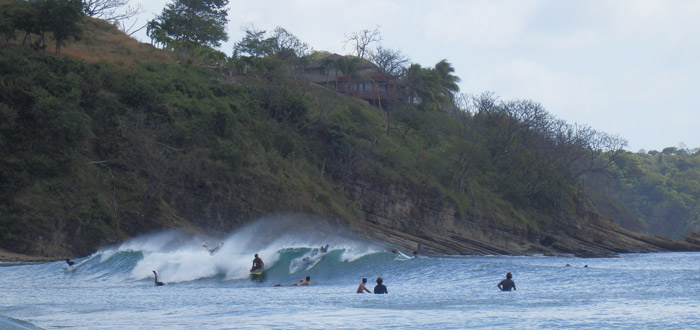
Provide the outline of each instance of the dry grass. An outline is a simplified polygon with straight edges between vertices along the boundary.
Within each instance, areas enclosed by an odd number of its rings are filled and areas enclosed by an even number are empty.
[[[83,31],[81,39],[68,41],[61,47],[60,56],[65,56],[82,59],[89,62],[97,62],[102,61],[113,64],[119,67],[127,67],[138,61],[158,61],[175,62],[174,56],[171,52],[158,49],[148,44],[139,42],[121,31],[115,26],[103,20],[85,17],[82,24]],[[47,42],[46,53],[53,53],[55,44],[50,33],[46,37]],[[16,40],[10,42],[20,46],[24,34],[18,30]],[[38,37],[32,36],[33,41]]]
[[[103,61],[114,64],[118,66],[130,66],[136,61],[169,61],[174,62],[174,58],[170,52],[165,51],[155,48],[149,44],[141,43],[127,35],[114,26],[103,20],[89,18],[85,18],[83,25],[84,30],[82,39],[77,41],[73,41],[63,46],[61,50],[61,55],[79,58],[91,62]]]

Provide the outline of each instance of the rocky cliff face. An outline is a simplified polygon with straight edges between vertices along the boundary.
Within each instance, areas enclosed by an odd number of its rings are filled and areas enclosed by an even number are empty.
[[[404,187],[390,186],[382,187],[363,182],[355,182],[345,187],[350,200],[356,200],[357,207],[363,215],[363,219],[353,222],[355,229],[366,236],[410,251],[416,249],[418,244],[425,246],[428,254],[523,255],[573,255],[583,257],[613,256],[618,253],[675,251],[700,251],[700,239],[682,241],[664,237],[643,235],[623,229],[609,219],[590,211],[581,217],[562,216],[549,231],[530,231],[505,219],[471,216],[459,217],[454,206],[438,194],[419,195]]]
[[[392,184],[378,184],[370,180],[355,180],[344,185],[345,195],[351,203],[347,206],[357,217],[353,219],[340,219],[333,215],[315,214],[314,210],[305,211],[303,204],[292,210],[295,196],[273,192],[253,184],[229,186],[233,189],[226,199],[210,198],[182,197],[167,201],[172,219],[132,219],[123,223],[126,236],[134,236],[175,226],[189,231],[213,231],[219,234],[229,232],[251,220],[270,214],[290,212],[305,214],[311,213],[330,222],[344,223],[360,235],[389,249],[398,248],[406,252],[415,251],[420,243],[424,248],[423,254],[492,255],[572,255],[582,257],[599,257],[612,256],[619,253],[678,251],[700,251],[700,233],[687,234],[685,241],[664,237],[639,234],[622,228],[609,219],[589,210],[582,216],[563,215],[547,230],[529,229],[501,216],[459,215],[455,205],[438,191],[418,193],[409,187]],[[61,258],[90,253],[101,245],[114,243],[129,237],[111,238],[94,246],[79,242],[77,230],[63,227],[36,234],[29,245],[16,251],[35,256]],[[134,216],[125,211],[124,217]],[[26,256],[19,259],[34,260]]]

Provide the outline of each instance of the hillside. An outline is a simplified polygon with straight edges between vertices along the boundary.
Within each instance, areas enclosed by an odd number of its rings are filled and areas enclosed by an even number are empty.
[[[561,161],[590,152],[571,142],[557,142],[547,127],[533,127],[505,111],[509,103],[473,111],[429,111],[413,104],[396,104],[392,110],[392,133],[385,132],[386,114],[363,101],[281,75],[228,77],[194,64],[177,65],[163,52],[135,42],[107,24],[87,20],[83,39],[65,45],[60,56],[34,52],[15,44],[0,51],[0,248],[13,252],[50,257],[85,255],[100,247],[139,235],[172,227],[221,236],[256,218],[273,215],[318,219],[353,231],[371,241],[412,249],[420,242],[432,253],[467,254],[574,254],[584,256],[674,250],[700,250],[699,245],[661,237],[651,237],[627,231],[593,209],[579,188],[572,170],[578,163]],[[543,110],[529,101],[513,104],[540,116]],[[555,156],[542,150],[563,150],[560,143],[566,143],[567,153]]]
[[[604,177],[592,176],[588,178],[588,190],[597,209],[608,215],[623,226],[634,231],[679,238],[684,237],[687,233],[700,231],[700,152],[696,150],[681,149],[669,147],[660,152],[654,150],[647,153],[627,153],[618,166],[620,179],[613,180]]]

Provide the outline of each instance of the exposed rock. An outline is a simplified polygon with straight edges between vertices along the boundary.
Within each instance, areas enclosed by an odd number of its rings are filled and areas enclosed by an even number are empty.
[[[698,245],[700,245],[700,232],[689,232],[684,236],[685,241],[691,244]]]
[[[622,228],[609,219],[589,211],[584,217],[561,216],[551,230],[544,232],[531,232],[504,219],[490,219],[474,216],[463,218],[457,217],[455,207],[438,195],[418,195],[408,189],[394,186],[384,187],[373,186],[364,181],[345,187],[350,200],[356,200],[364,220],[354,222],[355,228],[366,236],[410,251],[416,249],[418,242],[427,248],[425,253],[432,254],[515,255],[572,255],[582,257],[609,257],[621,253],[676,251],[700,251],[700,233],[695,233],[683,241],[665,237],[643,235]]]

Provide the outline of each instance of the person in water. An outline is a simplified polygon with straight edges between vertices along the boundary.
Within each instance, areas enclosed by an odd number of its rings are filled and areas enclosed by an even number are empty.
[[[517,289],[512,279],[512,275],[509,271],[506,275],[506,279],[503,280],[497,284],[497,286],[500,290],[505,291],[517,290]]]
[[[376,281],[377,285],[374,288],[374,294],[388,294],[387,286],[383,285],[383,279],[380,277],[378,277]]]
[[[209,248],[206,244],[201,244],[209,251],[210,255],[212,255],[216,252],[222,247],[224,243],[223,242],[219,242],[221,243],[217,246],[213,248]]]
[[[302,279],[297,283],[291,284],[291,286],[301,286],[310,285],[310,276],[308,276],[304,279]],[[274,287],[279,287],[286,286],[279,283],[277,283],[272,286]]]
[[[68,265],[68,266],[72,266],[76,263],[75,262],[70,260],[71,259],[67,259],[65,260]]]
[[[372,293],[371,291],[366,288],[367,278],[362,278],[362,283],[360,283],[358,288],[356,292],[359,293],[364,293],[365,291],[368,293]]]
[[[155,277],[154,281],[156,286],[163,286],[164,284],[165,283],[158,281],[157,274],[157,273],[154,269],[153,272],[155,276]]]
[[[306,278],[301,280],[300,281],[297,285],[296,283],[297,286],[310,285],[310,276],[306,276]]]
[[[264,263],[260,257],[259,258],[258,254],[255,254],[255,258],[254,258],[252,267],[250,271],[251,272],[257,271],[258,270],[262,270],[264,267]]]
[[[325,246],[321,246],[320,251],[321,253],[325,253],[328,252],[329,245],[327,243]]]

